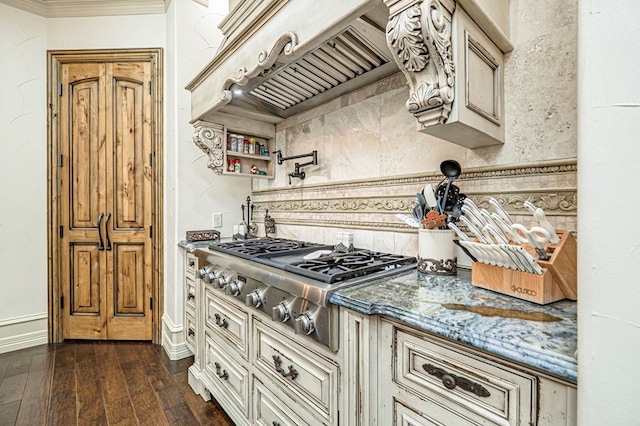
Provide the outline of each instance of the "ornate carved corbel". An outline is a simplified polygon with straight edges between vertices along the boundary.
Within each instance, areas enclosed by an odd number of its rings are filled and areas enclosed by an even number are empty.
[[[454,82],[455,76],[452,54],[451,23],[454,4],[447,0],[384,0],[390,10],[390,17],[387,26],[387,42],[396,62],[408,81],[410,88],[410,96],[406,104],[408,110],[416,117],[423,127],[445,123],[449,116],[454,96]]]
[[[195,129],[193,137],[193,141],[209,158],[207,166],[218,174],[222,174],[224,165],[224,160],[223,156],[224,152],[224,142],[223,138],[224,132],[224,126],[217,124],[198,120],[194,124]]]

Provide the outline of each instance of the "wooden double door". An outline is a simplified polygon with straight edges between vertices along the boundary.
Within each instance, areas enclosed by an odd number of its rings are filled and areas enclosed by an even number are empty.
[[[58,78],[58,171],[59,263],[59,316],[62,339],[106,339],[151,340],[153,336],[154,257],[154,184],[156,170],[154,166],[153,61],[118,60],[114,58],[108,61],[93,60],[59,63],[56,71]]]

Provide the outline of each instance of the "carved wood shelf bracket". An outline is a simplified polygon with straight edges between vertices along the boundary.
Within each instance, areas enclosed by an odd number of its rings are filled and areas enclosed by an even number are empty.
[[[194,130],[193,141],[209,158],[207,165],[208,167],[218,174],[222,174],[224,165],[224,126],[199,120],[194,123],[195,132]]]
[[[443,124],[448,120],[454,96],[454,82],[455,76],[452,50],[451,25],[454,3],[449,1],[431,0],[384,0],[390,10],[390,17],[386,27],[387,42],[396,62],[408,81],[410,89],[410,96],[406,104],[407,109],[415,116],[423,128],[434,125]]]

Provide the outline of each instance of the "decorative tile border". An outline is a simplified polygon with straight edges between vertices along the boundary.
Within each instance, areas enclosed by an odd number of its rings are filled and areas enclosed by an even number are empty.
[[[421,189],[426,182],[439,182],[443,176],[439,173],[423,174],[308,185],[303,187],[289,187],[253,191],[253,198],[257,211],[268,211],[278,225],[287,225],[401,232],[417,232],[410,227],[394,216],[399,212],[410,216],[416,201],[415,193]],[[496,198],[506,210],[520,220],[527,220],[532,215],[523,205],[526,200],[543,209],[552,223],[563,229],[575,228],[577,221],[577,193],[576,180],[577,164],[575,160],[566,160],[506,167],[480,168],[466,170],[456,182],[463,192],[481,208],[489,208],[489,198]]]

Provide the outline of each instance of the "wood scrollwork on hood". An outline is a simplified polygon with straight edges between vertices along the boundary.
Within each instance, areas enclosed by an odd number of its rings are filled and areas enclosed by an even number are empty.
[[[455,75],[452,54],[451,24],[452,12],[438,0],[424,0],[420,1],[410,0],[399,1],[384,0],[392,11],[387,26],[387,42],[396,62],[410,84],[410,96],[406,106],[424,127],[445,123],[449,116],[454,96],[454,83]]]
[[[207,166],[218,174],[222,174],[224,163],[224,147],[223,138],[224,130],[223,126],[217,124],[204,122],[205,121],[197,121],[194,123],[195,131],[193,137],[194,144],[200,148],[209,158]]]

